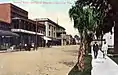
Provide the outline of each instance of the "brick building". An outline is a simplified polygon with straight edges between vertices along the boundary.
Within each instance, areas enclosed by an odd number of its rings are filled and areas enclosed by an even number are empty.
[[[4,10],[2,11],[0,11],[0,20],[5,21],[3,22],[11,23],[12,22],[12,18],[15,18],[16,17],[28,19],[28,12],[10,3],[2,3],[4,4],[0,4],[0,10]]]
[[[19,37],[13,37],[12,40],[11,44],[15,44],[15,45],[19,46],[20,43],[23,47],[24,45],[25,44],[30,44],[30,46],[33,42],[36,46],[42,46],[43,42],[44,42],[43,38],[40,37],[45,35],[45,25],[39,23],[33,20],[29,19],[28,18],[28,12],[25,10],[19,7],[17,7],[17,6],[10,3],[2,3],[4,4],[0,4],[0,10],[2,10],[0,13],[0,20],[6,22],[4,23],[8,23],[10,27],[10,29],[11,31],[16,33],[20,35]]]

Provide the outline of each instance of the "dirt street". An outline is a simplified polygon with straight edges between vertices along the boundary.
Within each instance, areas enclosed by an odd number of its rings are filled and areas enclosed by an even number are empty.
[[[29,51],[31,52],[27,51],[18,52],[6,53],[0,53],[0,75],[67,75],[70,70],[74,65],[76,63],[77,55],[77,51],[79,46],[64,46],[62,47],[58,46],[60,47],[54,46],[56,47],[48,48],[39,48],[38,51]]]

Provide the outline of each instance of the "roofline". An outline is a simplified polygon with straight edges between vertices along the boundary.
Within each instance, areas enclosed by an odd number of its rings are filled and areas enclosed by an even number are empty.
[[[61,29],[67,30],[65,28],[59,25],[53,21],[48,18],[39,18],[38,21],[41,22],[46,22],[44,21],[49,22],[50,22],[57,26],[63,28]]]
[[[38,21],[41,22],[45,22],[45,21],[53,23],[54,25],[58,25],[58,24],[48,18],[39,18]]]
[[[18,8],[26,12],[27,12],[28,15],[28,11],[14,4],[10,3],[0,3],[0,5],[5,5],[9,4]]]
[[[67,30],[65,28],[59,25],[59,27],[60,27],[65,30]]]

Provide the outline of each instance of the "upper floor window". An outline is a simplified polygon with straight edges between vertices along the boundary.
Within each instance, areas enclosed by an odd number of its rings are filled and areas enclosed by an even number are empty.
[[[56,28],[54,26],[54,32]]]
[[[51,29],[51,26],[49,24],[49,29]]]
[[[50,30],[49,32],[49,37],[50,35]]]
[[[54,36],[55,38],[55,34],[54,32]]]

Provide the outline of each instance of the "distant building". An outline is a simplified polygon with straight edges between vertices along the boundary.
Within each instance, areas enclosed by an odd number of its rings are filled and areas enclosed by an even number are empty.
[[[51,39],[55,39],[56,37],[56,28],[57,24],[51,20],[47,18],[40,18],[36,20],[38,21],[38,22],[45,25],[45,32],[47,37]]]
[[[72,35],[66,35],[66,43],[67,45],[71,45],[72,41],[73,37],[72,39]]]
[[[66,45],[66,32],[64,27],[58,25],[56,28],[56,34],[57,40],[60,42],[57,44],[64,46],[62,45]]]
[[[103,40],[104,38],[107,44],[108,44],[109,50],[110,51],[112,51],[112,53],[115,53],[114,46],[114,26],[112,29],[112,34],[111,32],[107,33],[103,36]]]
[[[66,43],[66,38],[65,35],[66,37],[65,33],[66,35],[65,28],[63,28],[63,27],[58,25],[58,24],[51,20],[47,18],[39,18],[37,21],[40,23],[45,25],[45,29],[46,37],[51,39],[53,45],[62,45],[66,44],[65,41]],[[46,42],[46,43],[50,40],[46,39],[45,38]]]

